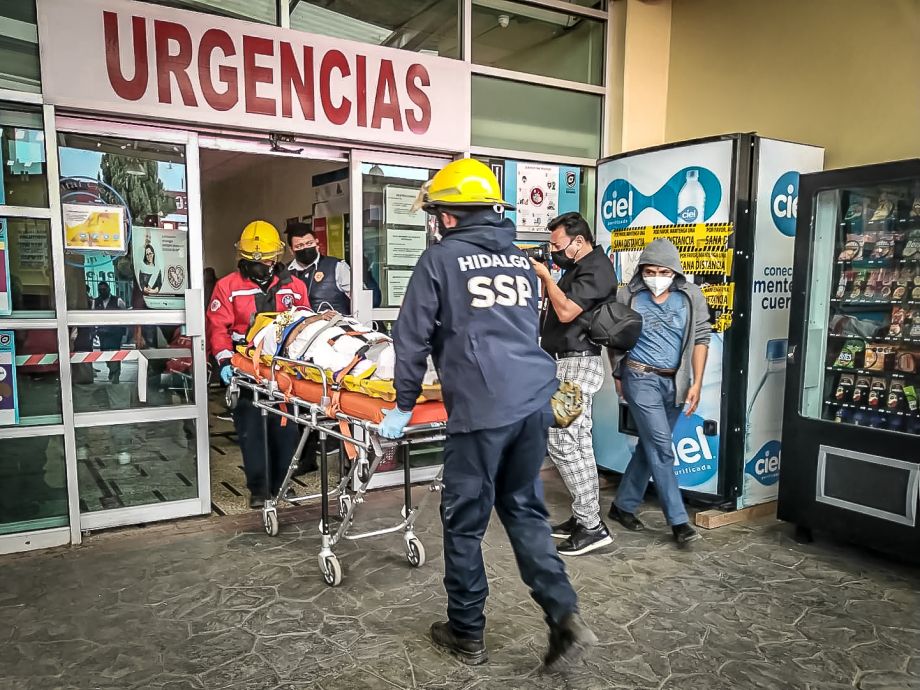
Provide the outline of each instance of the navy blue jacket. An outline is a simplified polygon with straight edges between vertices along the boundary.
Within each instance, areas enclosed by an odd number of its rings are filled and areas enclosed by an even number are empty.
[[[513,244],[515,229],[510,220],[496,220],[496,224],[472,225],[453,230],[424,252],[412,274],[394,331],[396,359],[395,378],[398,408],[411,411],[420,392],[428,354],[432,355],[439,374],[448,416],[447,432],[460,433],[497,428],[514,423],[547,406],[558,385],[555,362],[538,344],[539,319],[537,278],[527,257]]]

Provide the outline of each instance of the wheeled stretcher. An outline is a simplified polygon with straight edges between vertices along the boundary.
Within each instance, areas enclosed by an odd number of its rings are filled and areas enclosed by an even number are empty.
[[[262,411],[264,425],[269,414],[281,416],[283,423],[297,423],[302,429],[298,445],[277,495],[270,497],[263,508],[263,524],[268,535],[275,536],[279,533],[278,509],[282,503],[297,505],[319,499],[321,507],[319,567],[326,583],[336,587],[342,580],[342,568],[333,548],[343,540],[358,540],[402,532],[408,564],[418,568],[425,563],[425,550],[413,528],[422,505],[413,507],[408,452],[410,445],[444,440],[447,412],[440,401],[424,401],[417,405],[404,437],[397,441],[382,439],[378,432],[384,409],[394,407],[392,402],[345,390],[321,368],[305,362],[274,356],[269,364],[262,359],[237,353],[232,360],[234,373],[227,391],[228,406],[235,407],[242,389],[251,391],[254,405]],[[352,532],[356,506],[365,502],[369,485],[385,454],[393,451],[403,453],[404,479],[404,498],[400,521],[393,526],[363,533]],[[285,497],[309,435],[314,431],[319,434],[321,493],[300,497]],[[338,484],[330,489],[328,475],[327,437],[341,441],[348,457]],[[441,490],[441,472],[429,486],[425,497]],[[329,501],[333,497],[339,505],[337,519],[330,516]]]

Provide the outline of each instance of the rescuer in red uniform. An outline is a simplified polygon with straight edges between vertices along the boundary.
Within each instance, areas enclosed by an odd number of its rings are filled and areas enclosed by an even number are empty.
[[[255,316],[258,312],[285,311],[296,306],[309,307],[307,288],[301,280],[291,275],[283,264],[277,261],[285,247],[276,228],[265,220],[256,220],[245,227],[236,246],[240,257],[238,270],[220,279],[214,288],[206,316],[208,350],[219,364],[222,383],[229,384],[232,373],[230,362],[236,344],[243,343]],[[278,491],[297,446],[297,425],[281,426],[281,418],[273,415],[267,418],[268,443],[265,442],[261,412],[253,405],[251,391],[242,388],[232,416],[239,440],[250,497],[250,508],[261,508],[266,498]],[[270,477],[265,477],[267,463]],[[266,464],[266,447],[269,456]]]

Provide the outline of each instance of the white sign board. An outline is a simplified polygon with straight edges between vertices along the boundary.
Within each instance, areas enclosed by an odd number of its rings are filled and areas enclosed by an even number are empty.
[[[518,231],[537,232],[545,232],[547,223],[558,214],[559,194],[558,186],[559,174],[559,166],[534,164],[521,162],[517,164],[517,196],[516,200],[517,226]]]
[[[416,230],[389,227],[386,231],[386,247],[387,265],[408,267],[415,266],[426,247],[427,237],[424,227]]]
[[[427,215],[421,208],[413,212],[412,207],[419,194],[419,188],[403,187],[387,184],[384,188],[385,208],[385,215],[384,220],[385,224],[418,227],[426,227]]]
[[[37,5],[43,94],[47,104],[153,118],[450,151],[467,150],[470,140],[470,66],[463,61],[344,40],[206,14],[123,0],[39,0]]]

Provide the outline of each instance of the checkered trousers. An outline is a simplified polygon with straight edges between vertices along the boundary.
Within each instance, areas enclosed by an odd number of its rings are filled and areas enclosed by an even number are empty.
[[[604,375],[604,367],[600,356],[561,359],[557,363],[557,378],[572,381],[581,387],[585,407],[583,412],[567,429],[551,428],[549,432],[549,453],[573,499],[572,512],[579,522],[588,527],[594,527],[600,522],[599,483],[592,439],[592,411],[593,397],[601,388]]]

